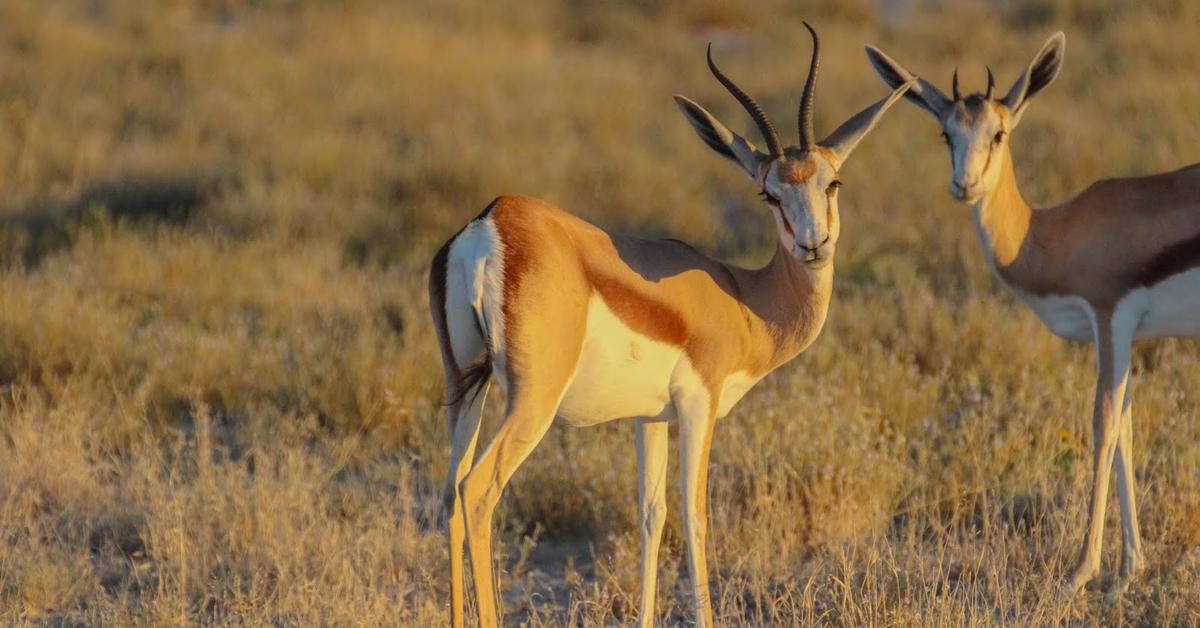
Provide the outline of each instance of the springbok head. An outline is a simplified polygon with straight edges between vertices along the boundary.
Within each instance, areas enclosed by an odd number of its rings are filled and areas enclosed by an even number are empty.
[[[997,183],[1005,156],[1004,148],[1011,132],[1018,124],[1031,98],[1055,80],[1060,70],[1065,50],[1065,35],[1060,31],[1050,37],[1006,95],[1000,98],[993,97],[995,82],[991,70],[987,69],[988,83],[985,93],[973,93],[965,97],[960,92],[957,69],[952,80],[952,98],[947,98],[941,91],[926,80],[918,78],[906,97],[934,116],[942,127],[942,136],[950,151],[952,170],[949,192],[959,200],[974,203],[987,196]],[[915,76],[874,46],[867,45],[866,50],[869,60],[886,84],[893,86],[911,83]]]
[[[805,24],[813,39],[811,64],[799,108],[799,145],[784,147],[764,110],[720,71],[712,59],[711,43],[708,50],[708,64],[712,73],[742,105],[755,121],[766,143],[765,153],[745,138],[731,131],[713,115],[686,97],[676,95],[675,99],[684,115],[703,141],[716,152],[737,164],[760,186],[763,198],[772,207],[780,240],[784,248],[798,260],[815,269],[824,268],[832,259],[840,229],[837,195],[841,182],[838,178],[838,170],[861,140],[875,125],[885,112],[910,86],[902,80],[890,95],[850,118],[821,142],[814,140],[813,115],[815,84],[819,61],[819,40],[811,25]]]

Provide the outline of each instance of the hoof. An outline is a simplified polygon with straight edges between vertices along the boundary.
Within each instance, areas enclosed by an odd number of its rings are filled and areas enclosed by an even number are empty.
[[[1133,552],[1123,558],[1118,577],[1114,581],[1110,586],[1106,592],[1106,596],[1110,601],[1114,601],[1123,595],[1127,590],[1130,584],[1144,567],[1144,559],[1140,552]]]
[[[1145,560],[1143,555],[1140,550],[1133,550],[1123,554],[1120,570],[1120,580],[1131,580],[1145,567]]]
[[[1105,598],[1108,603],[1117,603],[1124,594],[1128,588],[1129,580],[1125,578],[1116,578],[1105,591]]]
[[[1092,580],[1098,570],[1086,564],[1078,565],[1073,571],[1072,575],[1064,580],[1060,588],[1060,596],[1065,599],[1073,598],[1086,584]]]
[[[1068,578],[1062,581],[1059,587],[1058,594],[1059,601],[1067,602],[1075,598],[1076,595],[1082,587]]]

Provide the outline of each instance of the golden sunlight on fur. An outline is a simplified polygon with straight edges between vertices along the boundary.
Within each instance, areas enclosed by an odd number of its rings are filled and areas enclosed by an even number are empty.
[[[1099,179],[1165,172],[1200,160],[1200,5],[1175,0],[958,2],[790,1],[508,2],[420,0],[108,2],[0,2],[0,625],[449,625],[451,597],[443,495],[451,459],[439,346],[428,303],[428,263],[442,244],[500,194],[536,196],[607,232],[678,239],[677,248],[749,269],[764,266],[780,243],[779,225],[746,174],[704,146],[672,97],[682,93],[764,151],[756,126],[705,66],[704,47],[771,114],[783,144],[796,143],[796,105],[809,60],[804,19],[819,29],[823,52],[814,121],[820,133],[888,92],[862,54],[869,41],[944,88],[957,65],[964,92],[982,91],[990,63],[999,91],[1013,83],[1050,33],[1063,29],[1071,44],[1062,72],[1025,113],[1011,143],[1013,178],[1034,208],[1071,198]],[[829,313],[819,338],[799,356],[759,380],[712,430],[707,499],[709,598],[714,625],[1191,625],[1200,623],[1200,350],[1191,340],[1149,340],[1133,350],[1135,477],[1145,568],[1117,600],[1105,599],[1122,554],[1118,508],[1109,508],[1100,580],[1067,601],[1057,591],[1077,561],[1091,478],[1094,351],[1059,339],[991,275],[968,209],[946,194],[951,160],[926,112],[898,102],[839,171],[840,227]],[[495,509],[491,538],[506,626],[635,625],[643,592],[635,425],[618,421],[582,428],[556,422],[516,472]],[[647,450],[669,443],[663,485],[666,503],[654,599],[659,625],[692,625],[695,614],[680,493],[679,433],[670,427],[643,433]],[[481,449],[496,431],[506,398],[495,385],[482,409]],[[612,325],[620,307],[587,301],[600,325]],[[476,618],[473,588],[467,585],[465,617]]]

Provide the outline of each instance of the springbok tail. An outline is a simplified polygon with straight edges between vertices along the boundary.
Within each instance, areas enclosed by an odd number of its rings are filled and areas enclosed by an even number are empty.
[[[461,385],[456,399],[449,402],[449,427],[451,447],[447,481],[443,494],[443,514],[452,514],[456,503],[458,486],[472,466],[474,459],[474,453],[481,427],[483,410],[489,388],[492,367],[489,360],[465,370],[460,380]]]

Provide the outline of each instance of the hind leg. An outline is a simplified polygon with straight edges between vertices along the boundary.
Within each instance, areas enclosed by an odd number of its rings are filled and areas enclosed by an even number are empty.
[[[464,593],[465,585],[463,569],[464,563],[465,523],[461,496],[458,488],[471,466],[480,428],[483,407],[490,384],[485,382],[480,387],[470,392],[449,410],[453,421],[453,436],[448,477],[447,496],[449,513],[448,530],[451,588],[451,625],[455,628],[462,628],[464,621]]]
[[[467,475],[460,488],[465,516],[467,540],[476,595],[480,626],[486,627],[498,625],[498,595],[493,570],[491,544],[491,527],[494,510],[502,492],[516,470],[546,433],[554,418],[562,385],[552,395],[541,395],[542,399],[518,392],[511,398],[505,419],[487,449]]]
[[[1072,595],[1094,577],[1100,567],[1102,538],[1109,485],[1117,448],[1122,411],[1129,375],[1132,332],[1130,326],[1113,324],[1111,319],[1098,321],[1097,338],[1098,370],[1093,422],[1093,478],[1090,496],[1085,535],[1076,566],[1064,585],[1064,594]]]
[[[451,444],[450,458],[444,497],[448,515],[448,535],[451,589],[451,626],[461,628],[464,621],[464,555],[465,529],[462,501],[458,488],[473,462],[483,408],[489,386],[490,360],[485,338],[463,287],[467,282],[459,268],[455,267],[449,271],[445,307],[437,307],[437,294],[431,294],[431,303],[435,304],[434,316],[438,337],[443,362]],[[458,365],[474,365],[462,370]]]
[[[1116,454],[1117,481],[1122,523],[1122,556],[1119,574],[1111,593],[1121,593],[1144,564],[1138,521],[1135,495],[1136,487],[1132,454],[1132,422],[1131,409],[1132,401],[1129,387],[1127,386],[1120,424]]]

